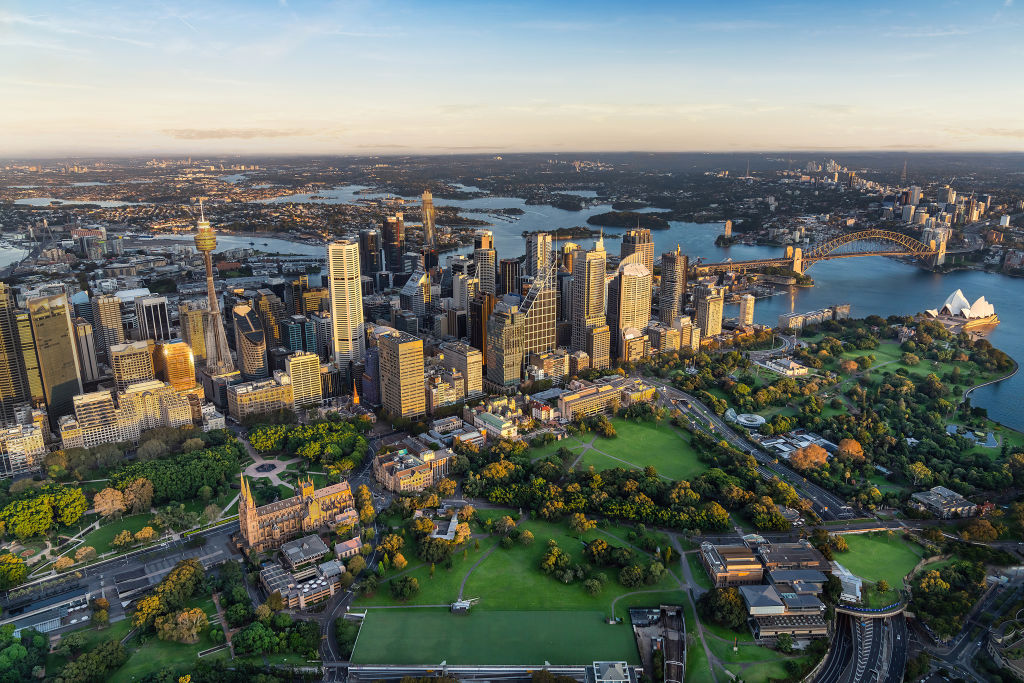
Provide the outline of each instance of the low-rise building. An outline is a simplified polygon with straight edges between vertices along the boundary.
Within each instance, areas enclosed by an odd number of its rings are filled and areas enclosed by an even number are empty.
[[[749,614],[749,623],[755,638],[763,642],[774,641],[780,634],[785,633],[796,639],[828,637],[828,625],[824,618],[825,607],[818,598],[812,595],[797,594],[782,592],[774,585],[757,585],[755,586],[740,586],[739,591]]]
[[[763,567],[761,562],[751,549],[743,545],[723,545],[717,546],[706,542],[701,544],[700,557],[703,565],[716,588],[727,587],[762,583],[763,578]]]
[[[976,515],[978,506],[959,494],[945,487],[937,486],[929,490],[912,494],[913,501],[920,508],[926,510],[937,517],[943,519],[970,517]]]
[[[329,554],[330,550],[321,538],[316,534],[310,535],[282,544],[280,550],[287,565],[291,570],[295,571],[318,561]]]
[[[359,554],[362,547],[361,538],[357,537],[352,539],[334,544],[334,550],[336,559],[343,560]]]
[[[0,477],[7,478],[38,470],[42,467],[46,449],[42,431],[38,425],[32,424],[25,425],[21,424],[0,431]]]
[[[281,372],[274,372],[274,378],[241,383],[227,387],[228,410],[231,417],[240,422],[247,416],[271,413],[281,410],[290,410],[294,408],[292,385],[289,376]]]
[[[418,491],[432,485],[446,476],[455,457],[453,452],[447,448],[435,450],[420,443],[412,438],[403,442],[404,448],[377,456],[372,463],[375,479],[388,490],[397,492]]]
[[[268,593],[279,592],[287,609],[302,609],[328,599],[341,589],[341,578],[345,572],[344,566],[337,560],[331,560],[315,566],[304,581],[278,563],[270,564],[260,571],[260,581]]]

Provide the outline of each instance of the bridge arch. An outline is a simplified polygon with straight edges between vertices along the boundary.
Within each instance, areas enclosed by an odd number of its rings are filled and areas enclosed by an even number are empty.
[[[872,229],[842,235],[815,247],[803,255],[805,259],[822,258],[839,248],[858,241],[886,241],[895,243],[903,247],[907,253],[919,253],[923,255],[934,253],[931,248],[918,240],[905,234],[879,229]]]

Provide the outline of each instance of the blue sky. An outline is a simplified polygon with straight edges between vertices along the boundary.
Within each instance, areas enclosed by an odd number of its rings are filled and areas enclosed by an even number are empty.
[[[948,2],[621,2],[318,2],[298,0],[231,2],[58,2],[10,0],[0,5],[0,144],[7,154],[136,152],[315,153],[619,150],[953,149],[1024,150],[1024,47],[1021,8],[1011,0]]]

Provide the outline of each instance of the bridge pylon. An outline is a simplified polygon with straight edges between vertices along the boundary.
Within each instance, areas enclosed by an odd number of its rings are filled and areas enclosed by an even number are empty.
[[[797,273],[803,275],[802,250],[800,247],[794,247],[792,253],[792,259],[793,265],[792,269]]]

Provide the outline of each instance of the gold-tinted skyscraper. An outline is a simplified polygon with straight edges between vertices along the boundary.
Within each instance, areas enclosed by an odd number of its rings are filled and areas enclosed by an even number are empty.
[[[103,295],[92,298],[93,326],[96,349],[109,364],[109,348],[114,345],[123,344],[125,340],[120,298],[114,295]]]
[[[638,228],[627,230],[623,236],[620,251],[620,255],[623,260],[634,254],[640,254],[640,261],[649,271],[653,273],[654,260],[654,245],[650,229]]]
[[[0,281],[0,426],[14,424],[15,420],[14,408],[19,404],[29,402],[31,398],[25,373],[25,364],[21,356],[14,296],[9,286]]]
[[[422,213],[423,235],[423,247],[434,247],[436,243],[435,212],[431,191],[424,191],[422,195]]]
[[[51,427],[56,427],[58,418],[73,412],[73,397],[83,391],[71,315],[71,306],[65,294],[31,299],[27,302],[32,332]]]
[[[212,258],[211,254],[217,245],[216,236],[209,223],[205,218],[200,201],[201,217],[197,224],[197,232],[194,239],[197,250],[204,255],[206,272],[209,316],[206,347],[207,370],[210,375],[225,374],[232,372],[234,368],[229,349],[213,278]]]
[[[196,386],[194,355],[188,344],[180,340],[158,344],[154,358],[155,371],[159,379],[168,383],[176,390],[181,391],[192,389]]]
[[[588,330],[606,325],[605,306],[606,252],[601,238],[593,250],[575,253],[573,261],[573,289],[572,332],[571,345],[573,350],[587,350],[587,342]]]
[[[424,363],[422,339],[401,331],[396,330],[382,335],[378,340],[381,395],[383,407],[387,414],[394,417],[415,417],[424,415],[426,411],[426,402],[424,386]]]

